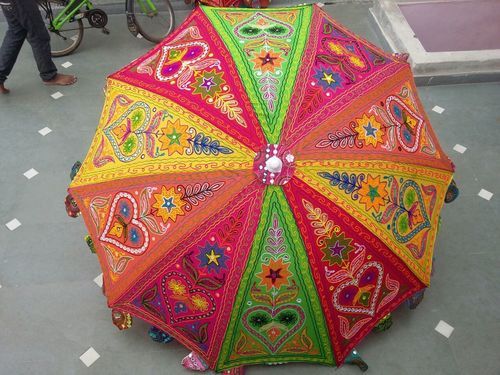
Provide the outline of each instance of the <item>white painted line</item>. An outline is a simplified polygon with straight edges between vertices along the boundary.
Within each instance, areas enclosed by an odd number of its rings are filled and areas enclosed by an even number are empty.
[[[138,39],[142,39],[144,37],[139,33],[138,32],[137,37]]]
[[[51,132],[53,131],[50,128],[46,127],[43,128],[38,131],[42,136],[45,136]]]
[[[16,229],[20,226],[21,226],[21,222],[16,218],[15,218],[7,223],[6,224],[7,228],[12,231]]]
[[[53,93],[51,96],[52,98],[56,100],[64,96],[61,92],[58,91],[58,92]]]
[[[100,356],[93,347],[90,347],[87,351],[80,356],[80,360],[88,367],[90,367]]]
[[[437,113],[440,114],[442,114],[445,110],[445,109],[441,107],[436,105],[436,106],[433,107],[432,110]]]
[[[437,325],[435,328],[436,331],[441,334],[447,338],[449,338],[451,335],[454,329],[454,327],[453,327],[444,321],[442,319]]]
[[[324,7],[325,4],[320,2],[316,4],[318,5],[317,6],[321,8]]]
[[[68,61],[60,65],[62,66],[62,67],[67,69],[68,68],[72,66],[73,64],[70,62]]]
[[[102,288],[103,282],[103,275],[102,273],[96,277],[93,281],[101,288]]]
[[[30,169],[24,173],[24,175],[27,179],[31,179],[32,178],[38,174],[39,174],[39,172],[33,168]]]
[[[486,200],[490,200],[492,197],[493,195],[494,194],[484,189],[481,189],[479,193],[478,194],[480,197]]]
[[[464,146],[459,144],[456,144],[453,148],[453,150],[459,153],[463,154],[467,149],[468,148]]]

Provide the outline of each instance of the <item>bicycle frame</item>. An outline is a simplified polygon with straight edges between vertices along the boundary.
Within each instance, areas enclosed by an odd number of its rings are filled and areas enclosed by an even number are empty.
[[[53,29],[53,31],[59,31],[65,23],[73,19],[78,12],[79,12],[81,8],[85,6],[88,11],[94,8],[93,3],[89,0],[70,0],[68,4],[64,8],[51,22],[51,26]]]
[[[145,0],[146,3],[149,7],[150,12],[148,12],[148,8],[147,10],[144,3],[144,0],[138,0],[139,7],[141,8],[142,13],[143,13],[149,16],[150,15],[157,15],[158,13],[158,12],[155,6],[152,2],[151,0]]]

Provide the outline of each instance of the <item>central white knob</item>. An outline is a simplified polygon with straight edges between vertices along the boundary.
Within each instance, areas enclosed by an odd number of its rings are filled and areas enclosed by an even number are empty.
[[[273,156],[267,160],[266,161],[266,166],[267,170],[273,173],[277,173],[281,172],[283,165],[281,159],[276,156]]]

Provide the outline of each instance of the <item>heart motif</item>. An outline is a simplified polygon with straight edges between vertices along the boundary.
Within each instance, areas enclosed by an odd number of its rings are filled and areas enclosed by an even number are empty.
[[[209,45],[202,41],[195,41],[191,42],[188,42],[162,46],[162,54],[159,62],[156,68],[156,79],[163,82],[177,79],[181,74],[192,66],[196,66],[200,61],[208,56],[209,50]]]
[[[289,24],[285,23],[259,12],[237,26],[234,30],[234,33],[240,38],[250,40],[263,38],[264,37],[268,37],[274,39],[284,39],[288,38],[293,34],[294,30]]]
[[[272,353],[276,353],[285,342],[294,335],[297,331],[301,329],[305,322],[305,314],[302,308],[296,305],[286,304],[274,309],[266,306],[254,306],[246,311],[242,318],[243,324],[248,331],[250,333],[261,341]]]
[[[339,285],[335,290],[333,297],[333,304],[338,311],[349,313],[359,313],[374,316],[376,310],[376,306],[382,285],[383,277],[383,267],[377,262],[368,262],[361,267],[354,278]]]
[[[393,96],[389,96],[386,100],[386,110],[389,116],[394,123],[397,124],[397,136],[402,148],[408,152],[414,152],[418,149],[421,132],[424,122],[423,118],[417,114],[411,109],[401,100],[397,97]]]
[[[171,323],[176,323],[184,321],[192,321],[209,317],[215,312],[216,306],[215,301],[211,294],[202,288],[193,288],[192,284],[185,275],[175,271],[166,274],[162,280],[162,289],[164,298],[169,314]]]
[[[127,193],[119,192],[115,197],[112,203],[108,218],[104,230],[100,236],[100,240],[114,245],[128,253],[136,255],[140,255],[147,250],[149,243],[149,234],[146,227],[138,218],[138,205],[133,196]]]
[[[426,228],[430,228],[430,221],[425,206],[421,190],[416,182],[408,180],[401,185],[399,196],[400,208],[398,208],[392,222],[392,231],[394,235],[399,242],[407,242],[413,238],[418,233]]]
[[[103,130],[104,134],[110,142],[115,154],[121,162],[129,162],[136,159],[142,153],[144,145],[144,132],[150,121],[151,115],[151,110],[147,104],[143,102],[136,102],[114,122]]]

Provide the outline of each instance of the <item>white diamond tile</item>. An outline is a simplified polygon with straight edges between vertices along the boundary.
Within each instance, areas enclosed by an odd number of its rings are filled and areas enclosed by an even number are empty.
[[[21,222],[16,218],[13,219],[7,223],[6,224],[7,228],[12,231],[16,229],[20,226],[21,226]]]
[[[88,367],[90,367],[100,356],[97,352],[93,347],[90,347],[87,351],[80,356],[80,360]]]

